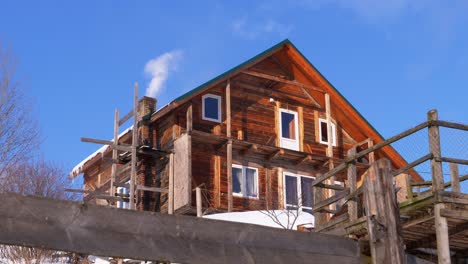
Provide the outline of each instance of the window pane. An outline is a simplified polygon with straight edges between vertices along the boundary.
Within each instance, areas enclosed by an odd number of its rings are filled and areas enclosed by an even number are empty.
[[[313,207],[313,201],[314,203],[313,196],[313,185],[312,187],[313,179],[311,178],[305,177],[301,177],[301,188],[302,198],[301,196],[302,202],[302,206],[307,207]]]
[[[286,176],[285,179],[285,188],[286,204],[289,205],[298,205],[297,188],[297,178],[292,176]]]
[[[241,194],[242,173],[242,169],[241,168],[233,167],[232,170],[232,189],[233,193],[236,193]]]
[[[295,115],[290,113],[281,112],[282,136],[283,138],[294,139],[295,139],[295,133],[296,135],[295,128]]]
[[[246,195],[252,197],[257,197],[257,171],[254,169],[246,168]]]
[[[218,106],[218,99],[209,97],[206,97],[204,100],[204,107],[205,112],[204,115],[205,117],[218,120],[219,119]]]
[[[322,121],[320,121],[321,131],[321,141],[324,142],[328,142],[328,136],[327,123]]]

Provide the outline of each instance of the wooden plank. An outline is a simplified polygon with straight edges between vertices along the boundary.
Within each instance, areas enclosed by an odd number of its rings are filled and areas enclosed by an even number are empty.
[[[340,191],[342,191],[348,188],[337,185],[322,184],[324,183],[320,184],[317,186],[325,189],[330,189]]]
[[[431,159],[434,156],[430,153],[408,164],[402,168],[399,169],[392,172],[393,176],[396,176],[418,165],[426,161]]]
[[[407,199],[409,200],[413,200],[414,198],[413,190],[413,186],[411,184],[411,175],[407,174],[405,176],[406,189]]]
[[[246,70],[247,71],[242,71],[242,73],[253,76],[266,79],[275,81],[296,86],[306,88],[324,93],[324,90],[320,88],[310,85],[305,84],[295,81],[286,80],[286,79],[258,72]]]
[[[322,232],[327,231],[331,229],[333,229],[333,227],[343,222],[348,220],[348,216],[347,214],[343,214],[336,217],[335,217],[320,227],[319,229],[315,228],[314,232]]]
[[[369,164],[371,164],[375,162],[375,152],[373,151],[369,153]],[[369,140],[367,144],[368,144],[368,149],[372,148],[374,144],[373,140]]]
[[[120,126],[130,119],[130,118],[134,116],[133,110],[132,110],[129,112],[123,117],[118,121],[118,126]]]
[[[303,107],[299,106],[297,108],[298,126],[299,131],[298,132],[299,136],[298,141],[299,139],[299,151],[303,152],[304,150],[304,122]]]
[[[460,185],[459,172],[458,165],[455,163],[450,163],[450,168],[451,184],[451,188],[453,192],[460,192],[461,188]]]
[[[352,162],[348,164],[347,177],[348,183],[348,187],[350,191],[350,193],[354,193],[357,189],[357,169],[355,163]],[[357,220],[358,216],[358,208],[357,201],[355,200],[350,200],[348,204],[348,209],[349,221],[353,221]],[[348,157],[353,157],[356,153],[356,147],[352,147],[354,148],[349,149],[347,153]]]
[[[468,205],[468,194],[453,192],[441,191],[437,193],[438,201],[447,203],[451,203],[463,205]]]
[[[267,160],[270,161],[274,159],[279,157],[280,156],[284,155],[284,149],[279,149],[275,151],[269,155],[268,154]]]
[[[451,158],[445,157],[439,157],[434,159],[436,159],[436,161],[441,162],[446,162],[460,164],[464,165],[468,165],[468,160],[462,159]]]
[[[436,159],[441,157],[440,141],[439,126],[430,125],[428,129],[430,152],[434,157],[431,161],[431,165],[433,188],[433,192],[439,192],[444,190],[444,182],[441,162],[437,161]],[[450,263],[450,252],[448,232],[448,227],[446,218],[441,216],[440,211],[446,207],[443,203],[436,203],[434,206],[435,224],[437,243],[437,254],[439,263]],[[433,122],[438,120],[438,114],[436,110],[432,110],[427,113],[428,123],[433,124]]]
[[[111,208],[81,203],[23,196],[16,194],[0,194],[0,243],[45,248],[82,254],[178,263],[274,263],[338,263],[342,264],[359,263],[360,255],[358,242],[352,240],[318,233],[306,233],[260,226],[199,218],[188,216],[163,214],[151,212],[137,212],[130,210]],[[138,228],[128,223],[137,223]]]
[[[184,134],[174,141],[174,164],[176,164],[174,167],[174,211],[177,212],[177,210],[183,207],[191,205],[192,193],[192,176],[191,143],[191,136],[188,134]]]
[[[130,209],[135,210],[136,206],[135,199],[135,188],[136,174],[137,152],[136,148],[138,143],[138,135],[137,131],[138,125],[138,83],[134,83],[134,93],[133,100],[134,98],[133,119],[132,139],[131,156],[131,163],[130,186],[130,192],[129,190],[130,198]]]
[[[257,151],[258,149],[258,145],[256,144],[251,144],[250,146],[245,149],[241,150],[240,152],[240,156],[244,156],[250,153],[253,153]]]
[[[392,137],[373,146],[372,147],[357,153],[355,157],[348,158],[344,160],[342,164],[339,165],[332,170],[324,174],[316,179],[313,184],[314,185],[318,184],[328,179],[334,175],[347,167],[346,163],[348,163],[355,159],[357,159],[377,150],[394,142],[415,133],[428,126],[428,122],[424,122],[414,127]]]
[[[404,259],[404,243],[400,233],[399,215],[397,215],[398,209],[393,182],[393,178],[391,175],[391,165],[389,159],[382,159],[373,163],[364,182],[366,190],[365,195],[367,221],[372,260],[373,264],[382,263],[406,263]]]
[[[168,214],[173,214],[174,212],[174,153],[171,153],[169,156],[169,175],[168,194]]]
[[[227,187],[228,195],[227,193],[228,199],[228,212],[230,212],[233,210],[233,206],[232,187],[232,140],[229,139],[228,141],[226,155],[226,160],[227,180]]]
[[[275,122],[274,126],[276,138],[275,145],[276,147],[280,147],[281,146],[280,141],[281,140],[280,137],[281,133],[280,129],[280,102],[276,100],[274,108]]]
[[[407,221],[402,224],[402,228],[404,229],[409,228],[413,226],[419,225],[422,223],[426,223],[424,222],[430,221],[434,219],[434,216],[432,215],[428,215],[408,221]]]
[[[312,156],[311,155],[307,155],[297,161],[296,162],[296,166],[298,166],[302,164],[311,160],[312,160]]]
[[[320,229],[326,222],[326,214],[319,211],[315,211],[313,212],[314,218],[314,226],[316,229]],[[321,203],[325,198],[324,197],[324,189],[320,187],[316,186],[313,187],[314,197],[314,204],[313,208],[315,208],[317,204]],[[317,176],[318,177],[320,176],[320,172]]]
[[[451,209],[442,209],[440,212],[441,216],[448,218],[461,220],[466,221],[468,221],[468,210],[463,210],[459,209],[455,210]]]
[[[186,115],[186,129],[187,133],[191,134],[191,133],[193,129],[193,108],[192,104],[190,104],[187,110]]]
[[[231,138],[231,88],[230,79],[227,80],[226,90],[226,94],[225,98],[226,102],[226,136],[227,138]]]
[[[457,123],[445,121],[439,120],[432,120],[432,122],[436,125],[442,126],[444,127],[456,129],[468,131],[468,125],[464,124]]]
[[[315,205],[314,203],[313,211],[316,212],[320,211],[331,204],[336,202],[342,199],[348,195],[349,193],[349,189],[346,190],[341,192],[340,192],[333,196],[317,203]]]
[[[119,110],[115,108],[114,119],[114,132],[113,143],[116,145],[120,144],[119,143],[119,137],[118,139],[119,131]],[[117,163],[113,162],[111,166],[111,170],[110,189],[110,194],[112,197],[115,193],[115,188],[114,183],[116,179],[117,169]],[[112,160],[117,160],[118,158],[118,150],[113,148],[112,153]]]
[[[144,186],[140,185],[136,185],[136,190],[148,191],[153,192],[164,193],[168,193],[169,191],[168,189],[155,187]]]
[[[202,196],[201,189],[200,187],[196,187],[196,207],[197,217],[201,217],[203,216],[202,209]]]
[[[96,139],[92,138],[82,137],[80,138],[81,142],[92,143],[107,145],[113,145],[114,143],[113,141],[107,140]]]
[[[303,86],[300,86],[300,88],[305,95],[309,98],[316,107],[321,108],[321,105],[311,96],[309,92],[305,90]]]

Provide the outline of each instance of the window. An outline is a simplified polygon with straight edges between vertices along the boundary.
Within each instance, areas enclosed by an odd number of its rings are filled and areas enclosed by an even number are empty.
[[[117,204],[117,208],[128,209],[130,208],[130,204],[128,200],[129,198],[129,188],[125,187],[117,187],[117,192],[118,196],[124,199],[126,201],[118,201]],[[129,184],[129,181],[128,181],[124,184]]]
[[[298,123],[297,112],[292,111],[284,109],[280,109],[280,126],[281,142],[280,140],[281,147],[290,149],[295,150],[299,150],[298,129]]]
[[[319,119],[319,127],[320,143],[324,144],[328,144],[328,138],[327,121],[324,119]],[[334,123],[331,123],[332,139],[331,137],[332,145],[335,146],[336,146],[336,127]]]
[[[249,198],[258,198],[258,169],[244,166],[236,165],[232,165],[232,187],[233,195],[238,196]]]
[[[203,120],[206,120],[220,123],[221,121],[221,97],[217,95],[209,94],[207,94],[202,97],[202,115]]]
[[[312,214],[312,208],[314,201],[313,187],[312,184],[315,178],[314,177],[297,175],[285,172],[284,175],[284,193],[285,205],[286,209],[295,209],[299,207],[302,211],[308,212]]]

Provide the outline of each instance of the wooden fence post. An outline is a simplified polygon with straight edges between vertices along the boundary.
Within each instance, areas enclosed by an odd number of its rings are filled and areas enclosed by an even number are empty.
[[[437,110],[432,110],[427,113],[429,123],[428,132],[430,151],[434,157],[431,161],[432,183],[432,190],[436,197],[438,192],[444,191],[444,184],[442,164],[439,160],[441,156],[439,126],[433,122],[438,120],[438,115]],[[437,243],[437,247],[438,263],[451,263],[450,254],[447,219],[441,216],[440,211],[445,208],[445,204],[437,202],[434,206],[435,223]]]
[[[174,212],[174,153],[170,153],[169,158],[169,179],[168,198],[168,214],[173,214]]]
[[[454,163],[450,163],[450,167],[451,183],[451,188],[452,192],[460,192],[461,190],[460,184],[459,173],[458,164]]]
[[[197,217],[202,217],[202,196],[201,189],[200,187],[196,187],[196,207]]]
[[[357,189],[357,170],[355,161],[348,164],[347,178],[350,191],[351,194],[355,192]],[[348,202],[348,213],[350,222],[357,220],[358,216],[357,198],[357,194],[356,197]],[[349,149],[347,154],[349,159],[350,158],[356,154],[356,147]]]
[[[316,212],[314,212],[314,227],[316,230],[320,228],[325,222],[326,224],[327,217],[325,213],[322,213],[318,211]],[[314,206],[324,200],[324,189],[320,187],[315,186],[313,187],[314,197]],[[317,178],[321,176],[321,174],[317,174]]]
[[[405,263],[404,243],[400,233],[399,216],[398,206],[395,193],[395,189],[393,183],[393,177],[391,173],[391,165],[389,159],[382,159],[377,161],[369,168],[368,175],[365,180],[365,193],[366,209],[368,229],[372,259],[372,263],[376,264],[379,263]]]

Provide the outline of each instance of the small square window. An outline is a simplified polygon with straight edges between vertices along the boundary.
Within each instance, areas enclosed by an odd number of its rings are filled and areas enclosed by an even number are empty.
[[[209,94],[207,94],[202,97],[202,115],[203,120],[206,120],[220,123],[221,121],[221,97],[217,95]]]
[[[328,144],[328,136],[327,121],[324,119],[319,119],[319,134],[320,138],[319,139],[321,144]],[[336,125],[333,123],[331,123],[331,129],[332,133],[331,137],[332,145],[335,146],[336,146]]]
[[[258,170],[255,168],[237,165],[232,165],[232,191],[234,195],[249,198],[258,198]]]

